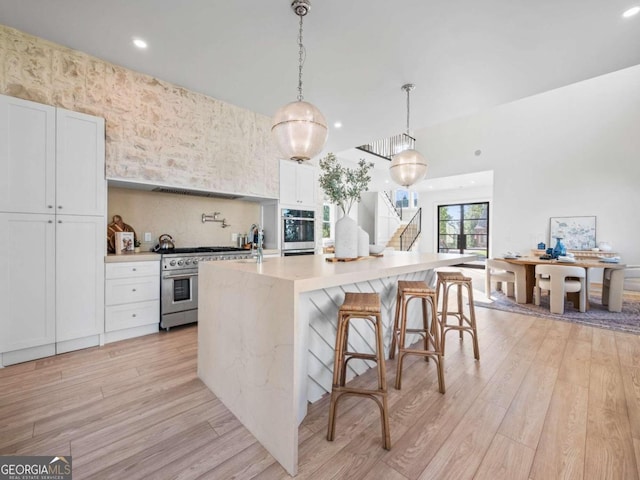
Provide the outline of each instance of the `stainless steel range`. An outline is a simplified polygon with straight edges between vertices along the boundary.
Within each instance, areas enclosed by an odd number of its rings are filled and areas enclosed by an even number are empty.
[[[193,248],[176,248],[162,251],[161,268],[161,311],[160,328],[165,328],[167,331],[174,326],[197,322],[198,296],[198,266],[200,262],[229,260],[250,258],[251,254],[249,250],[231,247],[197,247]]]

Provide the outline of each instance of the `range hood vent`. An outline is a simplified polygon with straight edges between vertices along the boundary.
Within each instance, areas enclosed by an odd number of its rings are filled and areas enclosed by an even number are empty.
[[[168,187],[157,187],[152,189],[153,192],[167,193],[184,195],[197,196],[211,198],[232,199],[230,200],[241,198],[239,195],[219,193],[196,190],[183,189]]]

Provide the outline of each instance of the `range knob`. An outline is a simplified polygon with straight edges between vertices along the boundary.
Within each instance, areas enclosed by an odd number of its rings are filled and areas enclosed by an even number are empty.
[[[185,261],[185,265],[190,265],[191,263],[191,259],[186,259]]]
[[[193,264],[196,265],[198,264],[199,260],[198,258],[194,258],[193,260]]]
[[[185,260],[181,259],[179,260],[178,260],[177,264],[179,265],[177,266],[181,266],[184,265],[184,261]]]
[[[172,260],[168,263],[172,266],[175,266],[176,265],[176,261],[174,260]]]

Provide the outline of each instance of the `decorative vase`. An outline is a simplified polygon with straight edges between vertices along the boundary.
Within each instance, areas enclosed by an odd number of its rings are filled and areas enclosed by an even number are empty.
[[[601,251],[606,252],[610,252],[612,249],[611,245],[607,242],[605,241],[601,241],[600,243],[599,241],[598,247]]]
[[[557,242],[553,249],[553,258],[557,259],[560,256],[565,256],[566,254],[566,248],[563,242],[562,241],[562,237],[556,237]]]
[[[335,222],[335,257],[343,259],[348,258],[357,258],[358,254],[358,227],[357,222],[346,214]]]
[[[369,256],[369,234],[361,228],[363,227],[358,226],[358,257],[364,257]]]

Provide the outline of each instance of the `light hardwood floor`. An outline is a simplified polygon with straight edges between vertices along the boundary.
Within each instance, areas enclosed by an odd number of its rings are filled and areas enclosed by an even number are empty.
[[[401,392],[394,389],[395,361],[387,364],[392,450],[382,450],[379,414],[374,402],[347,397],[340,403],[335,442],[326,442],[328,398],[315,403],[300,428],[300,472],[297,478],[390,480],[421,479],[610,479],[631,480],[640,478],[640,337],[562,322],[477,308],[481,360],[474,361],[469,337],[461,343],[454,332],[447,337],[446,394],[438,393],[435,363],[407,357]],[[289,476],[196,377],[197,329],[192,326],[0,369],[0,454],[72,455],[74,479],[126,478],[175,479],[283,479]],[[370,371],[352,382],[361,386],[376,382]]]

